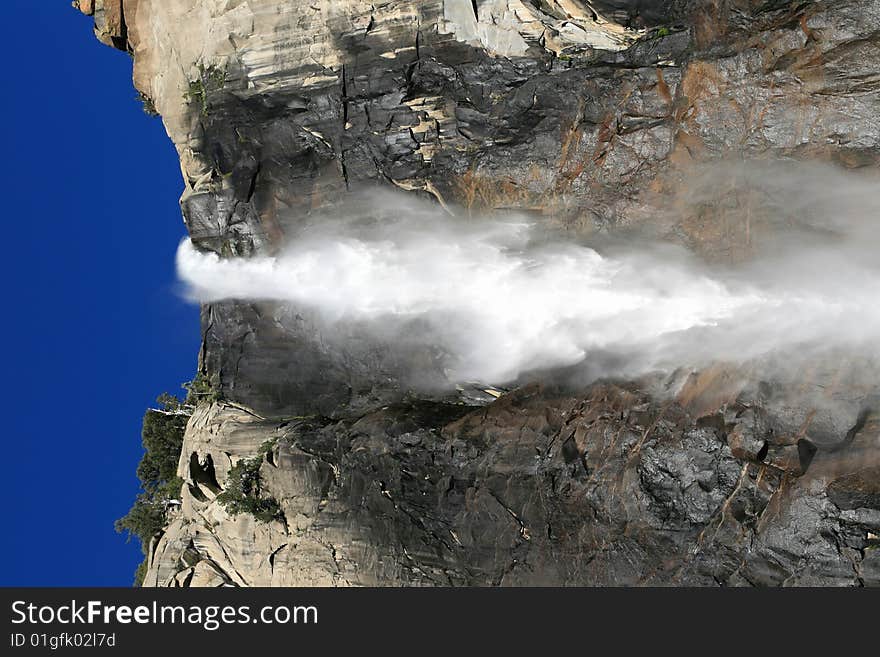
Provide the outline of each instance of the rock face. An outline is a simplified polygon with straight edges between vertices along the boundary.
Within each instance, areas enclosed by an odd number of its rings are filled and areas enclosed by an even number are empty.
[[[181,474],[191,482],[182,510],[157,542],[146,585],[246,584],[251,585],[719,585],[858,585],[880,583],[880,563],[875,549],[880,524],[878,464],[880,418],[872,415],[853,429],[846,462],[829,449],[814,454],[809,437],[799,437],[769,410],[773,401],[747,403],[744,396],[705,416],[686,396],[660,404],[634,386],[601,384],[579,395],[532,385],[507,394],[483,409],[417,400],[391,405],[354,419],[270,421],[221,405],[199,409],[189,425]],[[220,487],[197,482],[226,480],[232,460],[251,455],[255,441],[273,441],[259,469],[266,489],[281,505],[284,518],[264,524],[245,514],[230,519],[215,500]],[[753,452],[738,451],[730,437],[739,434],[761,445]]]
[[[271,252],[311,220],[368,184],[400,188],[459,214],[518,208],[563,236],[622,235],[635,226],[683,244],[706,258],[727,262],[747,259],[770,230],[759,202],[731,190],[712,190],[713,199],[681,193],[681,182],[715,159],[818,159],[857,169],[875,166],[880,155],[880,75],[877,64],[880,1],[653,0],[477,0],[286,2],[271,0],[79,0],[102,41],[133,53],[135,85],[160,114],[180,156],[185,186],[180,208],[195,246],[231,258]],[[880,424],[870,401],[878,386],[848,389],[832,371],[795,381],[757,381],[723,368],[660,380],[592,384],[585,388],[529,383],[482,407],[474,397],[411,394],[400,381],[418,358],[378,344],[374,351],[331,347],[308,315],[280,304],[228,302],[203,306],[199,373],[222,401],[199,403],[189,423],[179,464],[183,500],[151,547],[146,585],[579,584],[875,584],[880,582],[880,460]],[[283,514],[269,522],[229,514],[217,499],[237,462],[258,455],[263,492],[277,500]],[[802,391],[813,383],[826,386],[818,397]]]

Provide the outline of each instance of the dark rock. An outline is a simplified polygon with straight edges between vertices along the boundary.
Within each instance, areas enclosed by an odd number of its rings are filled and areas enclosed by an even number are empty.
[[[735,426],[727,435],[727,441],[733,455],[737,458],[743,460],[750,460],[760,462],[766,458],[768,453],[767,429],[759,425],[759,421],[753,409],[749,409],[738,418]]]
[[[830,482],[827,489],[829,497],[839,508],[849,510],[862,508],[880,510],[880,466],[872,466],[844,474]]]

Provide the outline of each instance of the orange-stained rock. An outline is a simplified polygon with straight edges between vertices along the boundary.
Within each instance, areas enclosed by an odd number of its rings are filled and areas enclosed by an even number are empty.
[[[103,4],[98,4],[94,9],[101,10],[96,17],[96,23],[95,27],[96,35],[101,42],[118,49],[126,50],[126,30],[122,0],[103,0]]]
[[[94,0],[78,0],[75,5],[83,14],[88,15],[93,15],[94,11]]]

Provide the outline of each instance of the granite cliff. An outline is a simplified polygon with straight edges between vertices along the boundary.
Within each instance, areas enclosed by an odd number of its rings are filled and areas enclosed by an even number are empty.
[[[189,404],[177,411],[188,416],[177,467],[182,487],[148,546],[145,586],[276,585],[875,585],[880,583],[880,419],[876,407],[880,377],[864,377],[858,355],[818,359],[807,368],[758,370],[723,363],[626,380],[580,383],[570,375],[529,375],[505,386],[448,385],[428,354],[395,343],[364,344],[357,326],[341,327],[333,337],[307,311],[277,302],[226,301],[202,306],[202,346]],[[159,113],[180,157],[183,179],[182,214],[194,246],[230,259],[269,253],[367,186],[387,186],[460,215],[519,210],[564,239],[627,239],[633,230],[677,243],[708,262],[745,262],[777,235],[767,195],[731,180],[696,192],[688,183],[713,162],[819,161],[874,177],[880,155],[880,1],[686,0],[467,0],[298,2],[273,0],[78,0],[100,40],[133,55],[135,85],[150,110]],[[432,374],[432,386],[415,390],[407,383],[413,370]]]

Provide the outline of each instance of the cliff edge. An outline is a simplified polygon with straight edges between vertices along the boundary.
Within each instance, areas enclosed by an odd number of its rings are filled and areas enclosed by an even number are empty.
[[[202,347],[188,403],[156,410],[183,418],[174,483],[181,493],[162,502],[160,529],[149,535],[143,583],[148,586],[437,585],[875,585],[880,583],[880,419],[876,407],[879,378],[849,377],[857,359],[817,360],[809,370],[766,372],[723,363],[629,380],[601,380],[579,385],[569,377],[529,375],[509,385],[454,386],[428,354],[389,343],[364,344],[356,326],[332,336],[309,312],[279,302],[226,301],[202,305]],[[722,187],[686,185],[715,162],[820,161],[873,176],[880,157],[879,1],[679,0],[475,0],[280,2],[273,0],[77,0],[78,9],[94,17],[98,39],[134,57],[134,82],[149,111],[159,113],[178,152],[185,186],[180,209],[195,248],[231,259],[273,253],[309,224],[373,185],[394,189],[461,216],[518,210],[563,239],[626,240],[633,231],[676,243],[705,260],[727,264],[747,261],[777,234],[770,202],[732,177]],[[408,384],[415,370],[430,383],[417,389]]]

